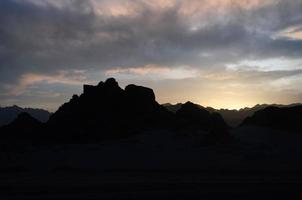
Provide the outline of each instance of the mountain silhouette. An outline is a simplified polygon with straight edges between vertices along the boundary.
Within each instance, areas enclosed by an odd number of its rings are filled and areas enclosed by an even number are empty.
[[[176,111],[176,116],[180,119],[184,120],[185,123],[187,123],[187,126],[193,128],[198,128],[202,130],[209,131],[211,127],[211,113],[209,112],[205,109],[198,105],[191,102],[186,102],[185,104],[181,105],[180,109]]]
[[[212,113],[216,112],[220,114],[229,126],[234,127],[236,127],[240,125],[247,117],[252,116],[255,112],[263,109],[270,106],[281,107],[292,107],[297,106],[302,104],[292,104],[288,105],[274,104],[258,104],[254,106],[249,108],[249,107],[242,108],[238,110],[234,109],[217,109],[210,107],[205,107],[205,109]],[[182,104],[182,103],[175,104],[175,105],[168,103],[162,105],[172,112],[175,113],[181,108]],[[197,104],[199,107],[203,108],[203,107]]]
[[[157,102],[153,90],[146,87],[131,84],[122,89],[118,84],[114,78],[109,78],[104,82],[100,82],[97,86],[89,85],[83,85],[83,92],[80,96],[74,95],[68,102],[63,104],[55,113],[53,113],[47,122],[42,124],[29,115],[25,114],[20,115],[17,119],[2,130],[19,134],[31,132],[29,135],[35,135],[39,134],[39,137],[49,140],[63,140],[67,142],[84,141],[95,141],[112,138],[121,138],[151,130],[168,130],[177,131],[179,130],[204,131],[217,136],[220,134],[223,136],[227,135],[227,126],[220,114],[216,113],[211,113],[201,106],[188,102],[182,105],[180,109],[175,113],[171,112]]]
[[[25,112],[21,113],[20,113],[15,120],[13,120],[10,124],[6,125],[5,125],[1,128],[1,132],[4,133],[3,137],[8,138],[15,138],[16,140],[25,138],[32,139],[32,136],[37,133],[38,133],[39,130],[41,130],[43,124],[38,120],[34,118],[29,114]]]
[[[257,105],[253,107],[249,108],[248,107],[237,110],[233,109],[217,109],[210,107],[204,107],[200,105],[196,104],[197,106],[206,110],[210,112],[211,113],[219,113],[230,127],[235,127],[241,124],[245,118],[252,115],[253,113],[266,107],[270,105],[265,104]],[[175,113],[180,109],[183,104],[182,103],[178,103],[174,105],[169,103],[164,104],[162,105],[167,108],[170,111],[174,113]]]
[[[152,89],[140,86],[133,85],[133,84],[126,86],[124,90],[120,88],[115,79],[109,77],[105,82],[101,82],[96,86],[88,85],[84,85],[83,92],[80,96],[74,95],[70,101],[62,105],[50,118],[46,125],[47,129],[54,131],[66,132],[75,134],[84,135],[92,134],[96,137],[102,138],[119,136],[117,137],[127,136],[136,132],[149,129],[166,127],[171,122],[173,115],[162,106],[156,102],[154,93]]]
[[[74,94],[68,102],[63,104],[56,112],[52,114],[47,122],[43,123],[26,113],[21,113],[14,121],[0,129],[5,136],[22,137],[26,135],[29,136],[43,138],[49,140],[63,140],[67,142],[84,141],[97,141],[105,139],[122,138],[152,130],[168,130],[177,131],[181,130],[197,132],[202,131],[208,133],[208,139],[213,141],[226,140],[229,136],[229,127],[222,116],[226,115],[229,120],[235,111],[222,109],[218,110],[189,102],[182,104],[173,105],[169,104],[161,105],[156,101],[155,95],[152,89],[145,87],[131,84],[122,89],[114,78],[109,78],[104,82],[100,82],[97,86],[89,85],[83,85],[83,93],[79,96]],[[253,115],[244,120],[242,125],[246,125],[263,126],[271,128],[293,131],[301,131],[300,118],[302,115],[302,105],[293,105],[286,107],[281,105],[271,106],[265,105],[258,105],[252,108],[247,108],[236,111],[237,116]]]
[[[41,109],[28,108],[24,108],[14,105],[15,106],[5,107],[0,107],[0,127],[4,125],[6,125],[10,123],[15,119],[16,119],[19,114],[25,112],[29,114],[35,118],[42,122],[46,122],[49,118],[51,114],[51,113],[45,110]]]
[[[191,102],[186,102],[185,104],[181,105],[180,109],[176,111],[176,115],[178,119],[178,120],[182,120],[180,124],[183,128],[190,129],[194,129],[206,131],[208,132],[206,139],[212,141],[210,142],[215,142],[221,140],[229,139],[230,137],[228,130],[229,128],[220,114],[215,112],[212,113],[207,110],[203,107],[197,104],[195,104]]]
[[[111,78],[96,85],[83,85],[83,94],[75,95],[55,112],[51,116],[47,122],[43,123],[27,113],[21,113],[11,123],[0,128],[0,144],[1,162],[0,171],[6,178],[10,175],[23,179],[24,175],[38,177],[44,172],[49,177],[56,176],[60,177],[69,174],[71,178],[71,185],[79,179],[75,175],[85,177],[89,174],[95,177],[99,176],[103,180],[112,175],[114,180],[120,176],[122,181],[131,173],[135,174],[134,179],[152,177],[157,173],[160,181],[168,179],[178,174],[186,180],[195,180],[196,174],[201,176],[197,179],[212,177],[214,181],[220,176],[228,176],[233,181],[233,177],[241,181],[243,176],[250,177],[256,174],[257,178],[268,174],[263,180],[271,180],[284,172],[290,172],[289,178],[293,177],[292,171],[300,170],[302,166],[302,161],[298,159],[302,151],[301,144],[302,134],[279,134],[291,131],[302,132],[301,126],[302,106],[282,107],[266,107],[257,111],[245,120],[241,127],[231,128],[225,121],[222,115],[214,110],[189,102],[179,105],[174,113],[158,103],[152,89],[131,84],[122,89],[115,79]],[[192,187],[190,182],[185,188]],[[52,183],[56,188],[57,181]],[[286,182],[288,177],[284,176]]]
[[[285,107],[278,107],[270,106],[256,112],[250,117],[246,118],[241,125],[241,126],[248,125],[258,126],[272,128],[282,130],[291,131],[295,131],[299,132],[302,131],[301,121],[302,111],[302,107],[300,104],[299,106]]]

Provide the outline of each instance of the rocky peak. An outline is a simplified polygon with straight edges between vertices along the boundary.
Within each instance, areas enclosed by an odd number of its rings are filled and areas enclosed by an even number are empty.
[[[155,102],[155,96],[153,90],[149,88],[141,86],[137,86],[137,85],[132,84],[127,86],[126,86],[125,90],[126,94],[127,97],[131,100],[138,102],[138,101],[143,102]]]
[[[105,82],[104,84],[108,87],[119,87],[118,82],[113,78],[108,78]],[[100,83],[102,86],[101,82]]]

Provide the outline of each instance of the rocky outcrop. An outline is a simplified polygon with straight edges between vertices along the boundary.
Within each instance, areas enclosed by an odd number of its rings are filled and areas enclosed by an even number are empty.
[[[140,86],[132,85],[128,85],[125,90],[121,89],[115,79],[111,78],[104,82],[100,82],[97,86],[89,86],[85,85],[83,94],[79,96],[74,95],[71,100],[60,107],[57,112],[55,112],[47,123],[47,127],[52,130],[57,129],[66,132],[66,131],[79,134],[93,133],[101,137],[113,136],[112,132],[118,135],[121,134],[126,134],[147,129],[165,126],[164,121],[170,121],[171,113],[156,102],[154,93],[152,89]]]

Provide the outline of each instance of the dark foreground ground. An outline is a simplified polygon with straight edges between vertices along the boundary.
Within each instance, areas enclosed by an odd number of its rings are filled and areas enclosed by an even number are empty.
[[[107,172],[56,172],[45,174],[12,173],[1,174],[0,187],[0,195],[1,199],[203,199],[211,199],[215,198],[224,199],[228,199],[232,197],[243,199],[252,199],[261,198],[270,199],[279,197],[286,199],[301,199],[302,187],[302,172],[276,172],[272,173],[262,172],[229,172],[175,171],[109,171]]]
[[[0,169],[0,200],[4,199],[43,199],[141,199],[231,199],[235,198],[243,200],[248,199],[302,199],[302,134],[295,134],[281,133],[264,129],[248,127],[242,127],[231,132],[236,139],[233,143],[220,145],[206,146],[199,142],[199,137],[194,135],[188,136],[176,135],[172,133],[150,133],[119,141],[111,141],[100,144],[82,144],[47,146],[31,146],[23,148],[9,146],[1,152]]]

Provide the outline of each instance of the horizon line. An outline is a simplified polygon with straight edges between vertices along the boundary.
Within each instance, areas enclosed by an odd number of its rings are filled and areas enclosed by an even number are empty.
[[[280,103],[259,103],[255,104],[252,106],[247,106],[238,108],[226,107],[220,107],[208,106],[210,105],[205,106],[201,104],[188,100],[189,101],[174,103],[167,102],[165,103],[161,103],[157,102],[161,105],[169,104],[173,106],[174,105],[181,104],[185,104],[186,102],[190,102],[196,104],[205,108],[211,108],[217,110],[234,110],[239,111],[245,109],[250,109],[259,106],[267,105],[268,106],[290,106],[302,104],[302,102],[298,102],[286,104]],[[7,108],[16,106],[21,108],[24,109],[40,109],[45,110],[51,113],[55,113],[59,108],[60,106],[64,104],[65,103],[62,103],[56,108],[52,110],[44,107],[40,107],[21,105],[14,104],[10,105],[0,105],[0,108]]]

